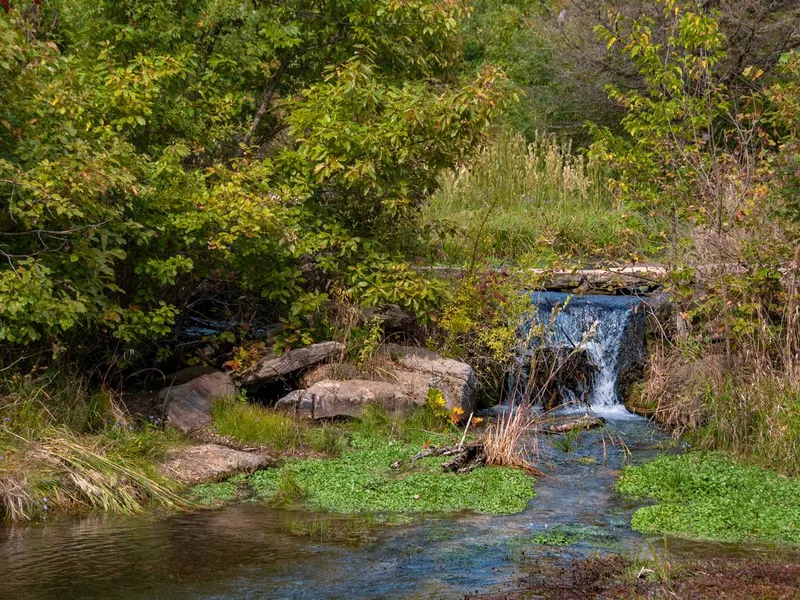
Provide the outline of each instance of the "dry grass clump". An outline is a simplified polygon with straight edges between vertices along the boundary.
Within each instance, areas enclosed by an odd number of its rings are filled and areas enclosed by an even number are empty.
[[[489,426],[483,437],[483,443],[488,465],[505,466],[520,468],[534,474],[542,474],[534,465],[538,457],[538,418],[526,404],[517,404],[495,423]]]
[[[30,520],[51,511],[74,512],[96,509],[122,514],[132,514],[142,511],[147,504],[155,504],[169,509],[184,508],[188,505],[174,490],[172,482],[148,470],[139,462],[116,454],[108,440],[98,437],[77,437],[64,429],[48,431],[41,441],[32,441],[20,438],[14,452],[0,466],[0,511],[10,521]]]
[[[184,507],[188,504],[176,494],[172,482],[157,472],[155,465],[168,446],[177,442],[173,435],[150,425],[135,427],[113,393],[108,390],[90,391],[82,380],[42,374],[35,377],[16,376],[0,381],[0,516],[11,521],[30,520],[51,512],[79,512],[95,509],[127,514],[139,512],[147,503],[172,508]]]

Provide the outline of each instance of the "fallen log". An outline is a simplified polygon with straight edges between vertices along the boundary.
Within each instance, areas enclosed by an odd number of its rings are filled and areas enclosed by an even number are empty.
[[[605,424],[605,419],[601,417],[594,417],[587,415],[565,421],[560,421],[553,423],[543,425],[541,429],[542,433],[549,434],[560,434],[569,432],[575,430],[589,430],[594,428],[601,427]]]

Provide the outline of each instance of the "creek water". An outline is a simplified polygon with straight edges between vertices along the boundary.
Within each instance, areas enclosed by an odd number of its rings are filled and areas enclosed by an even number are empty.
[[[615,493],[614,484],[622,464],[641,461],[668,447],[668,441],[645,420],[636,418],[609,422],[606,430],[585,432],[569,452],[555,447],[552,438],[545,438],[540,447],[540,463],[548,476],[536,480],[537,495],[523,513],[506,516],[463,514],[446,517],[419,517],[410,523],[377,529],[371,539],[357,543],[321,542],[293,534],[289,525],[298,515],[257,504],[241,504],[218,510],[158,517],[61,519],[33,525],[0,528],[0,599],[130,599],[403,598],[455,598],[477,590],[488,590],[511,582],[529,562],[568,566],[571,560],[598,552],[646,552],[646,541],[629,528],[630,516],[638,503]],[[542,545],[543,534],[564,533],[568,539],[554,541],[563,545]],[[347,525],[339,518],[330,524],[334,528]]]
[[[670,440],[645,419],[629,415],[618,402],[616,383],[623,348],[630,346],[637,303],[635,299],[602,299],[598,304],[575,299],[556,319],[550,344],[574,343],[598,320],[596,335],[585,344],[595,366],[595,380],[589,404],[592,409],[609,409],[606,428],[583,432],[577,441],[566,436],[542,436],[538,451],[539,465],[547,476],[536,479],[536,496],[522,513],[505,516],[459,514],[446,517],[420,516],[405,524],[372,529],[369,538],[350,543],[315,540],[298,534],[297,520],[329,519],[329,531],[345,530],[352,525],[346,517],[318,516],[274,510],[262,504],[241,504],[219,510],[132,518],[111,517],[55,520],[27,526],[0,528],[0,599],[188,599],[457,598],[467,593],[492,590],[506,585],[535,565],[551,568],[568,567],[575,560],[597,552],[647,553],[650,542],[629,529],[630,517],[640,503],[615,492],[615,483],[622,466],[643,461],[672,448]],[[669,549],[680,557],[741,552],[740,548],[672,540]],[[539,296],[539,308],[564,300],[557,296]]]

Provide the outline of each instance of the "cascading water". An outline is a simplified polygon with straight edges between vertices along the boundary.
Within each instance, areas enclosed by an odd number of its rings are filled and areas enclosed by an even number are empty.
[[[595,412],[624,411],[621,401],[621,391],[640,374],[645,358],[644,338],[645,324],[644,312],[641,299],[631,296],[603,296],[599,295],[579,296],[553,292],[538,292],[530,295],[534,309],[521,330],[525,343],[519,358],[522,373],[513,381],[515,397],[528,396],[550,406],[565,405],[577,408],[590,406]],[[536,367],[529,366],[544,357],[552,364]],[[549,386],[551,400],[544,391]]]

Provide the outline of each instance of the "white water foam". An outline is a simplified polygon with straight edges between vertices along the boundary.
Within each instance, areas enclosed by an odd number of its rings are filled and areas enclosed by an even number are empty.
[[[550,348],[571,350],[581,348],[585,350],[595,370],[588,402],[592,412],[605,416],[620,418],[624,415],[631,415],[621,402],[618,391],[619,359],[625,345],[634,342],[626,338],[638,329],[630,326],[632,320],[637,314],[641,300],[630,296],[573,296],[566,294],[550,292],[541,292],[531,295],[532,302],[537,308],[535,316],[528,323],[528,332],[535,323],[546,328],[545,339],[536,338],[533,343],[537,345],[544,343]],[[572,397],[573,404],[563,408],[578,412],[587,410],[587,405],[578,402],[578,398]]]

